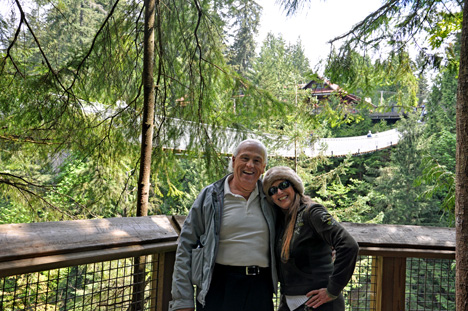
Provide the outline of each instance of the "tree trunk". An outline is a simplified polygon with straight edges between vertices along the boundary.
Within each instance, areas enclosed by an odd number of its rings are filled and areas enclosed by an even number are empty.
[[[468,56],[468,4],[465,2],[463,14],[460,61],[457,96],[457,124],[456,173],[456,201],[455,205],[456,233],[456,309],[459,311],[464,311],[468,310],[468,156]]]
[[[138,187],[137,212],[137,216],[147,216],[150,183],[151,161],[154,120],[155,93],[153,73],[154,59],[154,47],[155,49],[154,36],[155,8],[155,0],[145,0],[145,15],[144,54],[143,75],[144,97],[144,104],[142,126],[142,134],[140,164]]]
[[[153,138],[155,95],[153,72],[154,60],[154,51],[155,45],[154,40],[155,0],[145,0],[144,54],[143,65],[144,104],[143,113],[141,143],[140,168],[139,175],[137,205],[137,216],[147,216],[150,185],[151,159],[153,146],[152,142]],[[136,311],[144,310],[146,279],[145,267],[146,265],[146,256],[134,257],[134,266],[132,303],[130,309]]]

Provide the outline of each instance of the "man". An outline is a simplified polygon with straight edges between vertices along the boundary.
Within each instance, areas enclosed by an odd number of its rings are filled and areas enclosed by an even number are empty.
[[[249,139],[241,142],[234,151],[230,165],[232,173],[203,189],[195,201],[184,223],[179,239],[173,276],[171,311],[194,311],[194,286],[196,286],[196,299],[197,311],[273,311],[272,297],[277,288],[276,266],[274,256],[274,230],[275,222],[273,210],[268,204],[259,179],[265,169],[267,161],[267,152],[265,146],[258,140]]]

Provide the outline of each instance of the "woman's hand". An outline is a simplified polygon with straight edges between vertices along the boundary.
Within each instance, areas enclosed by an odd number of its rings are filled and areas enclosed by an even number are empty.
[[[305,295],[311,298],[305,303],[308,307],[317,308],[323,304],[324,304],[333,300],[335,299],[331,297],[330,297],[327,292],[326,288],[322,288],[320,289],[311,291]]]

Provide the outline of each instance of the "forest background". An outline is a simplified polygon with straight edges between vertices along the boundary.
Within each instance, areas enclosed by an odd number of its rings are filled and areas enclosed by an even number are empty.
[[[322,64],[322,72],[313,71],[300,42],[290,43],[279,35],[269,34],[256,51],[255,37],[262,8],[254,1],[121,1],[8,1],[11,13],[0,16],[0,224],[160,214],[186,214],[200,189],[225,174],[230,155],[220,153],[218,147],[227,143],[226,128],[238,130],[238,140],[254,135],[261,138],[271,152],[278,148],[277,134],[301,146],[310,145],[316,138],[366,135],[369,130],[375,133],[396,127],[403,135],[398,145],[386,150],[356,157],[334,158],[308,158],[300,154],[294,159],[270,157],[268,167],[281,164],[296,168],[305,183],[307,194],[323,204],[342,222],[455,226],[455,205],[464,206],[455,196],[455,171],[462,157],[456,155],[457,131],[456,123],[458,75],[462,73],[463,38],[461,34],[463,1],[405,1],[389,0],[343,36],[332,40],[341,43]],[[352,115],[337,95],[320,104],[300,85],[323,77],[362,99]],[[372,122],[369,111],[388,111],[392,106],[409,113],[397,123]],[[286,14],[292,14],[308,1],[286,1],[282,1]],[[186,124],[190,125],[188,150],[174,150],[179,138],[187,134]],[[466,304],[466,287],[461,280],[457,299]],[[410,113],[423,106],[426,114]],[[410,50],[417,51],[417,57],[410,57]],[[428,82],[428,71],[435,78]]]
[[[155,134],[152,155],[148,214],[186,214],[200,189],[225,174],[229,156],[216,151],[216,144],[224,139],[223,128],[239,129],[239,139],[254,135],[262,137],[269,149],[274,150],[276,144],[265,133],[289,137],[301,145],[311,144],[317,137],[342,137],[364,135],[370,130],[374,133],[396,127],[404,134],[399,144],[390,149],[356,157],[336,158],[307,158],[301,155],[294,159],[270,158],[268,167],[281,164],[296,167],[306,186],[307,194],[325,205],[340,221],[447,226],[454,226],[455,117],[461,5],[456,2],[431,12],[431,28],[424,29],[426,46],[420,48],[418,58],[411,59],[407,50],[415,48],[414,41],[402,39],[384,51],[345,44],[322,63],[323,73],[313,72],[300,41],[291,44],[279,35],[268,34],[255,54],[255,40],[262,7],[252,1],[196,2],[179,5],[174,9],[158,8],[156,23],[155,77],[156,81]],[[143,3],[135,1],[109,3],[105,1],[32,1],[25,5],[11,2],[11,12],[0,20],[1,71],[0,118],[0,223],[21,223],[102,217],[137,216],[137,190],[140,155],[139,139],[143,112]],[[319,77],[328,79],[362,99],[371,98],[373,105],[363,100],[358,105],[359,114],[348,114],[346,106],[333,96],[316,111],[314,99],[299,86]],[[388,111],[392,105],[407,112],[423,105],[428,114],[411,114],[396,123],[372,122],[368,111]],[[186,151],[165,149],[181,135],[180,120],[193,122],[192,143]],[[426,77],[429,69],[437,75],[430,88]]]

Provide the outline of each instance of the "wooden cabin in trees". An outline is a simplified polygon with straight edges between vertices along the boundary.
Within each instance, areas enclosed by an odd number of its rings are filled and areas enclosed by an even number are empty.
[[[325,79],[316,79],[309,82],[301,89],[306,90],[310,90],[309,100],[314,106],[314,110],[319,111],[326,103],[330,102],[331,98],[333,97],[339,100],[340,104],[345,106],[346,110],[351,113],[357,113],[356,107],[362,99],[355,95],[349,93],[336,84],[334,84],[329,81]]]

